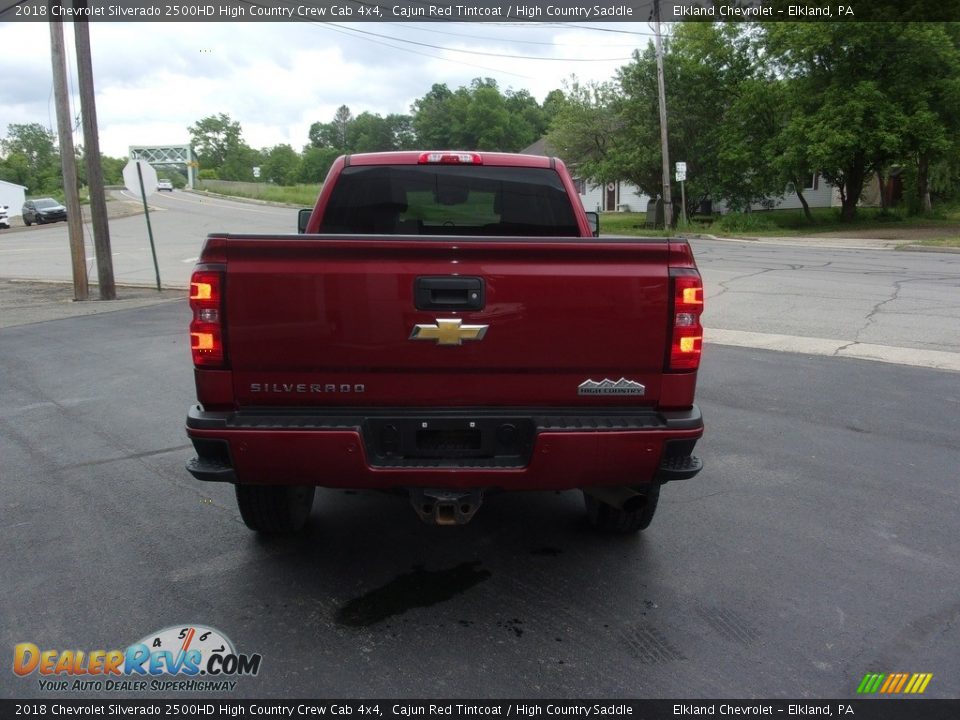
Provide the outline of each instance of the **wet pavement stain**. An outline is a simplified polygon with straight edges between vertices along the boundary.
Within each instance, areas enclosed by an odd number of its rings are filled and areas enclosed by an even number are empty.
[[[353,627],[368,627],[415,608],[432,606],[449,600],[463,593],[492,576],[489,571],[480,568],[480,561],[462,563],[452,568],[435,571],[428,571],[416,565],[411,572],[399,576],[385,585],[349,601],[336,612],[335,620],[338,624]]]
[[[555,557],[561,554],[562,550],[557,548],[549,547],[542,547],[537,549],[532,550],[530,554],[537,556]]]
[[[523,623],[523,621],[516,618],[503,622],[497,622],[497,627],[504,627],[510,630],[519,638],[524,634],[524,629],[520,627]]]

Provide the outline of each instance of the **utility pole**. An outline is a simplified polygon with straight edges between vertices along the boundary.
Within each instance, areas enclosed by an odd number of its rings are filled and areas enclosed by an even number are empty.
[[[74,21],[75,39],[87,175],[98,277],[99,296],[101,300],[116,300],[116,291],[112,260],[112,256],[99,142],[90,43],[89,24],[82,12]],[[88,0],[74,0],[74,8],[85,10]]]
[[[662,157],[662,193],[664,209],[664,227],[672,227],[673,221],[672,200],[670,182],[670,169],[668,143],[668,132],[665,93],[662,46],[660,22],[660,5],[659,0],[654,0],[654,12],[659,110]]]
[[[77,172],[66,78],[66,67],[62,23],[51,19],[49,23],[51,42],[51,56],[56,110],[63,181],[73,273],[74,299],[78,301],[87,300],[89,296],[81,210],[77,185]]]

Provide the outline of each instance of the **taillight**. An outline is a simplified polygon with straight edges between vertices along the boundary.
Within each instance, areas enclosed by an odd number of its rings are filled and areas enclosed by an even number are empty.
[[[193,317],[190,326],[191,350],[195,367],[222,367],[225,363],[225,355],[223,337],[223,311],[222,307],[223,271],[202,269],[194,272],[191,278],[189,299]]]
[[[482,156],[478,153],[451,151],[445,151],[443,152],[427,152],[421,153],[418,159],[418,164],[461,164],[482,165]]]
[[[702,351],[703,328],[700,322],[700,317],[703,310],[703,286],[701,278],[696,270],[684,268],[671,268],[672,297],[671,340],[668,370],[694,370],[699,367]]]

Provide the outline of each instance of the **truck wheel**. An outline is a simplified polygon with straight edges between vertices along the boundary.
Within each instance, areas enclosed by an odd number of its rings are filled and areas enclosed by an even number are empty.
[[[258,532],[269,534],[293,533],[301,529],[309,516],[315,495],[315,486],[289,486],[247,485],[239,484],[235,486],[237,500],[241,516],[247,527]]]
[[[645,496],[645,502],[637,509],[630,511],[619,509],[585,494],[584,497],[588,520],[591,526],[603,532],[618,534],[624,534],[635,533],[645,529],[650,525],[657,507],[661,486],[656,484],[649,487],[635,489]]]

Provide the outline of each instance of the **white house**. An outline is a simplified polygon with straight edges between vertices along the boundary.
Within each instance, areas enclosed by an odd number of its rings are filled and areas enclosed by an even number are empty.
[[[585,211],[602,211],[645,212],[650,198],[644,194],[634,184],[619,181],[607,183],[606,185],[591,185],[585,180],[576,176],[576,170],[574,166],[569,168]],[[546,148],[545,138],[541,138],[520,152],[524,154],[544,156],[554,154]]]
[[[646,212],[647,204],[651,198],[645,194],[636,186],[628,182],[610,182],[605,185],[592,185],[581,178],[576,177],[576,168],[569,167],[585,210],[605,212]],[[811,175],[802,191],[809,208],[837,207],[841,205],[838,190],[825,181],[819,174],[815,173]],[[781,196],[769,198],[773,201],[773,209],[800,209],[802,206],[792,184],[787,184]],[[545,146],[545,138],[540,139],[520,152],[525,154],[538,155],[553,155]],[[712,202],[712,211],[723,213],[728,212],[725,202],[721,200]],[[867,205],[878,204],[871,198],[869,188],[861,204]],[[688,204],[694,200],[688,197]]]
[[[652,199],[631,183],[618,181],[599,186],[590,185],[584,179],[574,177],[574,182],[576,186],[585,210],[605,211],[612,212],[616,211],[627,212],[646,212],[648,202]]]
[[[11,217],[21,215],[27,188],[17,184],[0,180],[0,205],[5,205],[9,207],[8,214]]]

